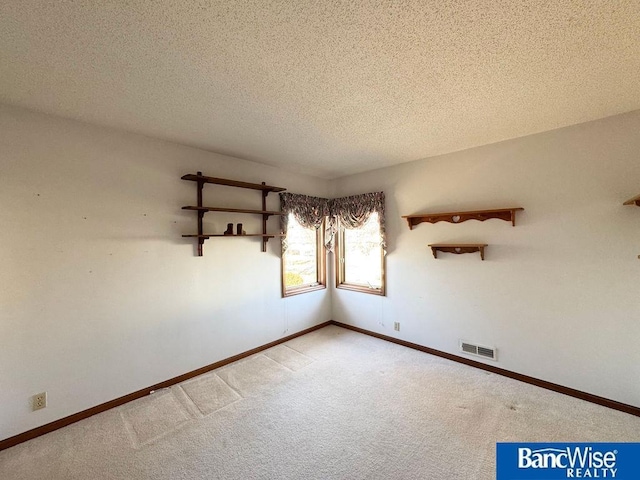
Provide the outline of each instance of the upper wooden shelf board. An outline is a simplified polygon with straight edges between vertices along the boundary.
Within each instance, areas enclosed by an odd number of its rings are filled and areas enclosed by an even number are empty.
[[[207,239],[211,237],[231,237],[235,238],[240,237],[261,237],[268,238],[283,237],[283,234],[244,234],[240,235],[232,234],[234,235],[220,234],[186,234],[181,237],[188,238],[200,238]]]
[[[201,211],[206,212],[219,212],[242,213],[251,214],[274,215],[280,215],[283,214],[279,211],[256,210],[250,209],[240,209],[228,208],[216,207],[194,206],[183,206],[182,209],[189,210]]]
[[[633,205],[640,206],[640,195],[638,195],[624,202],[624,205]]]
[[[410,229],[419,224],[425,222],[432,223],[436,223],[440,221],[446,221],[452,223],[461,223],[470,220],[474,220],[483,221],[494,218],[509,221],[515,226],[515,222],[516,212],[525,209],[521,207],[514,207],[510,208],[484,210],[451,212],[443,213],[429,213],[403,216],[407,221]]]
[[[259,190],[269,192],[278,192],[285,191],[285,188],[267,185],[244,182],[220,178],[204,176],[204,175],[187,174],[181,177],[184,180],[215,184],[243,188]]]
[[[489,244],[429,244],[428,246],[431,248],[434,258],[437,258],[437,252],[439,251],[447,253],[460,254],[480,252],[481,260],[484,260],[484,250]]]

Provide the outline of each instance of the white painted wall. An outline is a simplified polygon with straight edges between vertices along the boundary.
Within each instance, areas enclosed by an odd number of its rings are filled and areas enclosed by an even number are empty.
[[[120,132],[0,105],[0,327],[0,440],[331,319],[329,290],[281,299],[279,242],[270,240],[267,253],[262,253],[258,239],[217,239],[206,241],[204,258],[195,257],[194,241],[181,238],[181,234],[195,232],[197,214],[179,209],[196,201],[195,183],[179,180],[182,175],[200,170],[209,175],[282,186],[293,192],[324,196],[328,195],[329,182],[249,162],[128,133]],[[260,208],[260,194],[255,191],[205,185],[205,204]],[[260,217],[209,214],[205,218],[206,223],[221,232],[228,221],[245,223],[247,232],[259,228]],[[30,396],[47,390],[50,404],[45,410],[30,412]],[[279,208],[278,196],[270,194],[268,208]],[[269,231],[278,231],[278,219],[269,219]]]
[[[640,207],[623,207],[621,202],[640,192],[640,112],[358,175],[331,182],[141,136],[116,131],[0,105],[0,440],[333,318],[337,320],[456,354],[458,338],[498,347],[500,367],[640,406],[640,351],[635,347],[640,334],[640,302],[636,293],[640,272]],[[283,186],[293,192],[332,197],[382,190],[386,191],[389,244],[386,298],[332,289],[281,299],[279,245],[272,240],[263,254],[256,239],[216,239],[205,242],[205,257],[195,257],[194,242],[179,237],[195,229],[195,214],[179,208],[195,202],[195,184],[179,180],[180,175],[200,169],[206,174]],[[523,206],[515,228],[503,221],[421,224],[411,232],[400,216],[416,212]],[[206,185],[205,203],[258,208],[260,196],[256,192]],[[484,263],[475,255],[443,255],[435,261],[426,244],[449,241],[489,243]],[[258,227],[259,218],[207,214],[205,221],[218,231],[229,221],[243,221],[248,232]],[[30,395],[47,390],[50,407],[31,413]],[[269,195],[269,208],[278,207],[277,195]],[[393,332],[393,321],[401,321],[401,333]],[[270,231],[277,231],[277,219],[269,220]]]
[[[389,245],[386,298],[342,290],[333,292],[333,319],[458,355],[458,339],[498,347],[499,361],[494,365],[640,407],[640,298],[637,291],[640,278],[640,208],[621,205],[623,201],[640,193],[640,111],[602,120],[340,179],[335,186],[337,196],[381,190],[386,192]],[[422,224],[410,231],[401,215],[520,206],[527,210],[518,214],[516,227],[499,220],[480,222]],[[436,261],[426,244],[441,242],[489,243],[484,263],[478,255],[440,254]],[[393,321],[401,321],[401,332],[393,332]]]

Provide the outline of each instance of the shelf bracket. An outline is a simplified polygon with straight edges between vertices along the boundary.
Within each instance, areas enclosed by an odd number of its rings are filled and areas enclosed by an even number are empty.
[[[269,191],[267,190],[262,190],[262,209],[264,212],[267,208],[266,201]],[[263,214],[262,219],[262,231],[263,235],[267,235],[267,221],[268,217]],[[268,241],[268,237],[262,237],[262,252],[266,252],[266,246]],[[266,183],[262,181],[262,185],[266,185]]]

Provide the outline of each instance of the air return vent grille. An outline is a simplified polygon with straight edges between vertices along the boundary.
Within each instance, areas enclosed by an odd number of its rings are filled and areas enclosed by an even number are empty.
[[[487,347],[473,344],[460,340],[460,349],[462,352],[485,358],[493,360],[497,360],[497,350],[492,347]]]

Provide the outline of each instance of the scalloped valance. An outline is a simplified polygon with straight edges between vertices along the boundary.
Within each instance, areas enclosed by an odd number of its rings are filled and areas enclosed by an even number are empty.
[[[338,222],[349,228],[360,228],[366,223],[372,213],[377,213],[380,224],[380,244],[386,254],[385,200],[384,192],[375,192],[333,199],[329,199],[285,192],[280,194],[282,215],[281,220],[282,246],[284,252],[287,247],[286,235],[287,231],[289,214],[293,214],[296,219],[303,227],[319,229],[325,217],[329,217],[325,229],[325,246],[329,251],[333,251]]]

